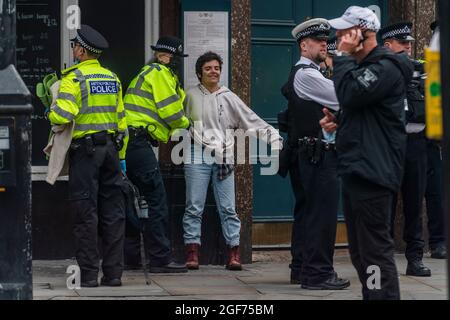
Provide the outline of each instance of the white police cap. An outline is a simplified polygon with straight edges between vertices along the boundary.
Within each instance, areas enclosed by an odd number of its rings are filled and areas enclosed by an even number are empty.
[[[327,40],[330,33],[331,29],[330,25],[326,19],[318,18],[314,18],[316,19],[311,19],[296,26],[292,31],[292,36],[298,41],[308,37],[313,38]]]
[[[347,9],[342,17],[330,20],[329,21],[330,25],[335,29],[340,30],[348,29],[356,26],[377,32],[381,28],[380,22],[377,16],[371,9],[357,6],[352,6]]]

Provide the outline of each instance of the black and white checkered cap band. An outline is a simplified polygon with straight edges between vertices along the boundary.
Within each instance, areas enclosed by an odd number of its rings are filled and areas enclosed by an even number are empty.
[[[310,27],[309,27],[302,31],[297,34],[296,37],[297,40],[311,35],[312,34],[319,32],[328,33],[330,29],[325,27],[322,25],[315,25]]]
[[[155,47],[156,52],[159,49],[165,49],[170,51],[174,53],[174,55],[177,51],[177,49],[173,47],[165,45],[159,44],[158,43]]]
[[[407,26],[402,29],[398,29],[390,31],[382,35],[382,39],[384,40],[390,38],[394,38],[398,36],[402,35],[406,36],[411,35],[411,29]]]
[[[358,26],[362,28],[362,29],[366,29],[376,31],[378,31],[378,29],[374,21],[369,21],[365,19],[358,19]]]
[[[329,51],[333,51],[337,50],[337,43],[335,42],[331,43],[328,43],[327,46],[327,50]]]
[[[78,35],[76,37],[76,41],[80,43],[81,46],[90,51],[96,54],[101,54],[102,52],[102,50],[98,49],[96,49],[90,46]]]

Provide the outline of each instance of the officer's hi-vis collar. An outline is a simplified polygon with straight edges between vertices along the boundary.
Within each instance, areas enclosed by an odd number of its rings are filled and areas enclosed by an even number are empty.
[[[62,75],[64,76],[77,69],[84,66],[93,65],[100,66],[100,64],[98,60],[96,59],[90,59],[85,61],[70,67],[61,71]]]
[[[150,66],[154,65],[156,66],[155,68],[159,71],[163,70],[167,70],[177,81],[179,81],[179,77],[178,76],[171,68],[166,65],[163,64],[159,62],[153,62]]]

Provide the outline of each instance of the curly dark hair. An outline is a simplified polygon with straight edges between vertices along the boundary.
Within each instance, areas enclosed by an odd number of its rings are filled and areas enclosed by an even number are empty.
[[[214,60],[218,61],[220,66],[220,70],[222,71],[223,61],[222,57],[216,53],[209,51],[200,56],[197,61],[196,64],[195,68],[197,77],[198,77],[199,81],[201,81],[202,69],[203,66],[207,63]]]

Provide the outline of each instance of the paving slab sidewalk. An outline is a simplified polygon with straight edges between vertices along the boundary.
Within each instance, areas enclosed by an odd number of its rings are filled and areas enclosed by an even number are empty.
[[[150,274],[151,285],[146,285],[143,271],[126,271],[122,279],[124,285],[119,288],[113,288],[101,287],[92,289],[72,290],[67,289],[66,280],[69,275],[65,273],[68,266],[76,264],[74,260],[52,261],[33,261],[34,300],[196,300],[361,300],[361,287],[355,271],[345,250],[341,250],[336,252],[335,263],[335,268],[340,277],[348,278],[351,282],[350,288],[340,291],[311,291],[301,289],[299,285],[290,285],[289,280],[289,252],[285,251],[277,252],[255,252],[253,258],[254,263],[250,265],[245,265],[243,272],[234,272],[226,270],[221,266],[201,266],[200,270],[182,274],[172,275]],[[432,277],[426,278],[405,276],[406,262],[404,255],[398,254],[396,258],[401,289],[402,299],[409,300],[447,300],[447,291],[446,260],[435,260],[428,257],[424,258],[424,262],[432,271]]]

